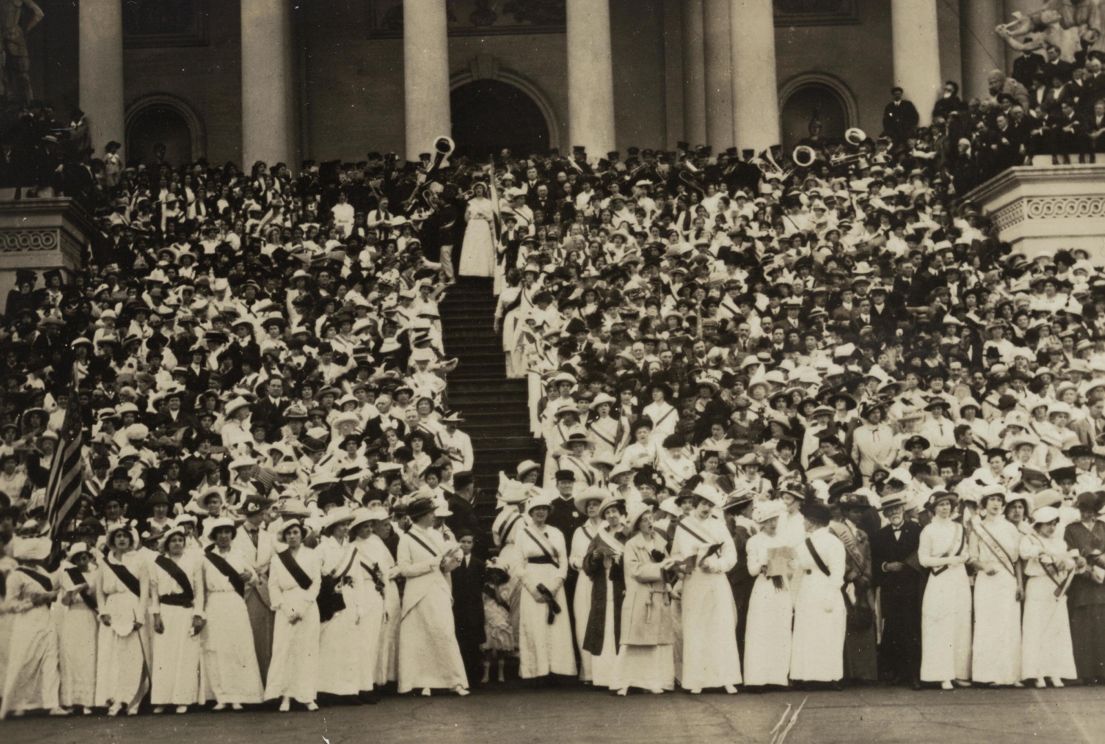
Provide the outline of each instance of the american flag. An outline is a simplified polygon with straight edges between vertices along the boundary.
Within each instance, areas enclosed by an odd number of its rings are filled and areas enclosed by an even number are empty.
[[[67,409],[57,447],[52,460],[46,491],[46,508],[51,537],[56,539],[80,500],[82,489],[82,424],[79,408],[79,400],[76,387],[76,372],[74,372]]]

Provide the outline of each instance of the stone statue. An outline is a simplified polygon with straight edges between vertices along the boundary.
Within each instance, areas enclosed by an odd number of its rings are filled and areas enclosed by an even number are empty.
[[[1041,0],[1039,9],[1028,13],[1013,11],[1011,20],[996,27],[995,31],[1010,47],[1018,51],[1036,51],[1052,43],[1059,47],[1064,57],[1069,59],[1079,47],[1090,48],[1101,40],[1101,10],[1102,0]]]
[[[2,47],[0,59],[0,91],[7,100],[22,103],[29,101],[33,98],[30,77],[30,56],[26,41],[26,34],[43,20],[45,14],[33,0],[0,0],[0,38],[2,38]],[[29,17],[24,21],[24,9],[30,13]]]

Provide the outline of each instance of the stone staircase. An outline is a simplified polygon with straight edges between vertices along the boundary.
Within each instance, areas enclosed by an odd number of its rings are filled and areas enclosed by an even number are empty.
[[[526,459],[538,459],[539,445],[529,432],[526,381],[522,379],[508,379],[500,334],[494,330],[494,314],[496,299],[492,292],[492,280],[488,278],[458,277],[457,283],[449,289],[440,305],[445,349],[448,356],[459,358],[459,365],[448,377],[448,404],[450,409],[461,413],[467,421],[459,427],[471,437],[474,453],[477,496],[476,503],[477,512],[488,529],[494,516],[493,510],[499,470],[513,474],[518,463]]]

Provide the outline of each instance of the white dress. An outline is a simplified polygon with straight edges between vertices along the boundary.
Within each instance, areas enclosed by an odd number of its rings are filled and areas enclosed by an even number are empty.
[[[407,578],[404,590],[399,633],[399,671],[398,692],[403,693],[416,688],[449,689],[468,686],[464,664],[456,638],[452,607],[451,587],[447,575],[441,570],[441,560],[452,546],[438,530],[422,528],[414,524],[409,532],[400,536],[396,559],[399,574]]]
[[[374,534],[366,540],[366,554],[379,568],[384,585],[384,612],[380,630],[374,675],[375,684],[382,686],[398,680],[398,643],[401,612],[401,600],[396,579],[398,572],[394,558],[383,540]]]
[[[1020,546],[1021,557],[1025,559],[1026,584],[1022,631],[1021,679],[1039,679],[1045,677],[1060,679],[1077,679],[1066,597],[1056,598],[1055,593],[1065,580],[1068,572],[1074,568],[1074,561],[1069,555],[1065,540],[1057,534],[1048,540],[1037,534],[1023,536]],[[1040,556],[1046,556],[1051,560],[1052,574],[1047,572],[1041,563]]]
[[[572,599],[573,616],[575,621],[574,633],[576,646],[580,658],[579,679],[585,682],[592,681],[592,661],[590,652],[583,649],[583,644],[590,612],[593,583],[591,579],[582,569],[582,561],[591,542],[598,528],[589,521],[575,529],[572,539],[569,566],[578,572]]]
[[[203,557],[193,552],[185,552],[178,561],[170,558],[184,574],[193,595],[191,606],[181,606],[170,603],[165,598],[181,595],[185,589],[162,566],[155,563],[150,571],[150,614],[160,613],[163,626],[163,633],[153,633],[152,640],[154,649],[151,688],[151,704],[156,705],[195,705],[205,700],[201,675],[202,640],[200,634],[193,634],[192,617],[204,615]]]
[[[659,554],[667,558],[666,540],[655,532],[649,540],[639,533],[627,541],[623,556],[626,590],[623,602],[621,644],[619,649],[616,682],[610,686],[615,689],[635,687],[652,691],[673,689],[675,680],[672,611],[669,591],[654,555]],[[641,635],[653,642],[638,644],[634,624],[638,619],[634,614],[634,608],[641,604],[645,605],[645,627]]]
[[[15,614],[9,645],[9,660],[3,685],[3,699],[0,705],[0,719],[9,713],[43,709],[48,710],[58,706],[60,681],[57,637],[51,622],[49,604],[31,605],[32,598],[44,596],[54,585],[46,575],[34,568],[33,573],[46,581],[46,587],[21,569],[16,569],[7,574],[5,585],[5,604],[8,611]]]
[[[550,526],[539,529],[530,524],[516,532],[516,542],[523,565],[519,631],[520,676],[524,679],[546,676],[550,674],[575,675],[577,671],[565,590],[563,584],[567,574],[567,553],[562,532]],[[540,585],[553,593],[560,610],[552,623],[548,622],[548,604],[538,601]]]
[[[97,708],[115,703],[126,705],[129,710],[140,702],[148,688],[147,656],[137,624],[146,622],[145,608],[148,595],[148,578],[143,559],[132,550],[122,556],[122,564],[139,582],[139,593],[135,594],[119,578],[109,565],[117,562],[113,554],[106,556],[98,574],[99,583],[97,598],[100,615],[110,615],[111,626],[101,623],[97,646],[97,667],[95,697]]]
[[[276,615],[272,656],[264,693],[265,701],[288,696],[302,703],[313,702],[317,697],[320,625],[318,609],[316,602],[321,578],[321,561],[315,551],[301,546],[295,552],[294,559],[309,579],[310,585],[304,589],[289,572],[278,554],[271,560],[269,574],[269,594]],[[290,618],[295,612],[301,618],[293,624]]]
[[[977,682],[1004,685],[1010,685],[1021,680],[1020,662],[1021,640],[1021,607],[1016,597],[1017,581],[1013,568],[1018,560],[1021,535],[1015,526],[1002,517],[992,517],[976,523],[970,540],[972,555],[982,569],[975,575],[974,594],[974,614],[975,620],[972,650],[971,680]],[[997,569],[993,576],[986,573],[987,568]],[[990,534],[985,536],[981,531],[984,527]]]
[[[920,680],[927,682],[946,682],[954,679],[967,680],[970,676],[972,617],[972,601],[970,584],[964,564],[943,566],[943,559],[966,553],[963,526],[950,520],[936,519],[922,529],[918,551],[918,559],[921,565],[932,569],[927,580],[922,605],[922,654]]]
[[[736,609],[731,588],[725,574],[736,565],[737,553],[732,539],[722,519],[714,517],[703,520],[693,515],[683,518],[676,527],[672,547],[672,555],[682,560],[698,555],[693,572],[684,578],[681,605],[682,648],[680,686],[690,690],[740,684],[742,679],[739,653],[736,638]],[[708,548],[720,543],[720,551],[708,557],[701,557]]]
[[[336,612],[327,622],[320,624],[318,691],[334,695],[354,695],[363,689],[362,684],[359,650],[362,638],[359,626],[360,606],[358,598],[361,590],[360,577],[361,571],[357,563],[356,552],[348,542],[340,543],[331,537],[323,537],[317,551],[322,561],[322,571],[324,575],[340,577],[337,590],[341,595],[346,608]]]
[[[843,543],[825,527],[806,535],[829,571],[828,576],[820,569],[804,541],[796,548],[795,571],[804,574],[795,597],[794,612],[794,625],[790,671],[790,679],[820,682],[836,681],[843,677],[843,648],[846,631],[846,610],[841,589],[845,568],[846,558]]]
[[[372,556],[371,544],[372,540],[371,536],[365,540],[353,541],[358,554],[354,570],[359,573],[359,589],[357,594],[361,617],[358,627],[357,662],[360,675],[359,692],[367,692],[373,690],[377,683],[376,673],[384,623],[386,586],[388,582],[385,574]],[[379,589],[376,583],[377,578],[382,583]]]
[[[493,277],[496,263],[496,251],[493,230],[493,209],[491,201],[485,197],[474,197],[468,203],[466,213],[467,222],[462,245],[459,264],[459,275],[464,276]]]
[[[76,588],[82,585],[88,586],[94,604],[95,598],[94,591],[97,581],[96,570],[92,569],[82,574],[76,567],[65,563],[58,575],[62,591],[62,608],[58,624],[59,653],[61,680],[60,700],[62,705],[90,707],[94,705],[98,626],[96,611],[84,600]]]
[[[237,592],[227,577],[219,571],[209,558],[205,557],[203,564],[207,622],[202,634],[203,648],[203,664],[207,699],[212,699],[221,704],[254,704],[262,702],[263,688],[246,601]],[[247,559],[232,549],[218,554],[238,573],[249,570]]]
[[[781,587],[770,577],[761,574],[761,569],[767,564],[770,548],[785,546],[780,536],[759,532],[750,537],[746,545],[749,574],[757,576],[751,593],[746,623],[744,651],[744,684],[752,686],[774,685],[783,686],[788,685],[791,651],[793,614],[793,603],[787,577],[778,577]]]

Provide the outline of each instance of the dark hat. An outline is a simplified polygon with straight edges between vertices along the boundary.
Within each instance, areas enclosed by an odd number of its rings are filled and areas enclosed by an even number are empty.
[[[809,500],[803,502],[800,510],[802,515],[809,521],[815,524],[822,526],[828,525],[831,520],[831,512],[828,506],[818,501]]]
[[[1100,492],[1083,492],[1076,497],[1075,506],[1079,511],[1091,511],[1095,513],[1100,512],[1103,500],[1103,494]]]
[[[557,470],[555,474],[555,480],[558,482],[573,482],[576,480],[574,471],[563,469],[561,470]]]
[[[410,502],[406,508],[406,513],[408,517],[414,520],[434,511],[436,507],[432,498],[428,497],[417,497]]]

